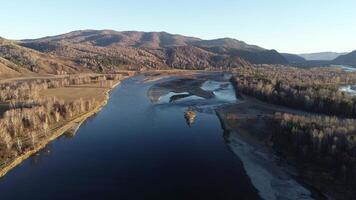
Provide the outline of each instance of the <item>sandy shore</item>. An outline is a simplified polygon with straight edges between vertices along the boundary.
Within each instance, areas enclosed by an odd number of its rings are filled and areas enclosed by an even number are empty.
[[[1,167],[0,172],[0,177],[4,177],[7,173],[29,157],[45,147],[48,143],[56,139],[67,131],[74,128],[76,131],[82,123],[89,118],[100,111],[107,103],[110,96],[110,92],[117,86],[122,82],[118,81],[117,83],[110,88],[109,87],[105,93],[105,99],[99,103],[99,105],[94,109],[77,117],[76,118],[69,121],[63,125],[59,127],[57,127],[51,130],[52,132],[51,136],[37,145],[35,148],[25,152],[14,159],[10,162],[4,166]]]
[[[267,148],[261,144],[248,139],[244,136],[236,132],[226,123],[224,118],[218,113],[219,118],[225,131],[224,137],[227,144],[233,153],[238,156],[242,163],[247,174],[250,178],[252,183],[257,190],[262,199],[274,200],[283,199],[289,200],[296,199],[300,199],[307,200],[314,199],[312,196],[312,192],[297,181],[294,178],[288,171],[289,169],[285,166],[277,164],[275,155]]]

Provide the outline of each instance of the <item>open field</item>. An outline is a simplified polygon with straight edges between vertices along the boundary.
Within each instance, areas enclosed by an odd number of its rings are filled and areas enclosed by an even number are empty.
[[[44,97],[55,97],[59,99],[61,99],[68,102],[80,99],[81,98],[84,100],[90,100],[94,98],[97,102],[103,101],[106,97],[105,98],[105,94],[108,88],[104,87],[100,87],[99,84],[87,84],[85,85],[73,86],[61,88],[56,88],[44,90],[41,92],[41,96]]]
[[[110,90],[119,84],[121,80],[112,80],[108,81],[96,81],[86,84],[70,85],[66,87],[62,87],[39,90],[39,99],[44,99],[52,97],[55,97],[59,100],[63,100],[67,105],[80,99],[84,102],[88,102],[95,100],[92,105],[92,107],[84,112],[75,114],[68,118],[64,118],[54,123],[49,124],[49,136],[30,148],[13,157],[8,157],[4,163],[0,163],[0,177],[5,175],[9,171],[30,156],[46,146],[50,142],[69,130],[76,130],[81,124],[81,123],[94,114],[100,111],[100,110],[107,102]],[[7,79],[3,81],[7,82],[37,80],[43,77],[31,77],[29,78],[23,78]],[[6,111],[9,107],[7,103],[0,104],[0,114]],[[55,79],[64,76],[49,76],[42,78],[48,79],[49,77]]]

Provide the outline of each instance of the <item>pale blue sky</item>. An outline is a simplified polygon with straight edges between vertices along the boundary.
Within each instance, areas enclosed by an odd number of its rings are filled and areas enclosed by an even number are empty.
[[[247,1],[235,0],[144,0],[138,1],[130,0],[17,0],[0,0],[0,36],[11,39],[22,39],[35,38],[59,34],[80,29],[112,29],[120,31],[127,30],[152,31],[161,31],[209,39],[229,37],[238,39],[270,49],[276,49],[281,52],[299,53],[325,51],[350,51],[356,49],[356,0],[350,0],[251,0]]]

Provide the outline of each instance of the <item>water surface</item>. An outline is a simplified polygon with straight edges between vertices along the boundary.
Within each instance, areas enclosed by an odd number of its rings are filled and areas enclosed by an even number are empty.
[[[143,76],[138,76],[122,82],[112,93],[108,104],[95,116],[82,125],[75,136],[64,136],[48,145],[43,151],[27,160],[10,172],[0,180],[0,199],[140,199],[236,199],[259,199],[257,192],[243,168],[240,160],[229,150],[224,141],[223,130],[214,112],[204,112],[205,109],[199,109],[201,99],[190,99],[172,103],[152,103],[146,95],[148,89],[155,83],[142,83]],[[191,127],[187,126],[184,117],[184,113],[189,105],[195,105],[199,111],[195,122]],[[216,88],[213,83],[215,93],[223,93],[223,99],[216,98],[204,102],[201,108],[213,106],[217,103],[223,103],[232,100],[230,96]]]

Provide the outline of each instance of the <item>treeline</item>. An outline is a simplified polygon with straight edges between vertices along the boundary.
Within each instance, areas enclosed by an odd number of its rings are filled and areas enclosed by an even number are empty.
[[[123,76],[119,74],[111,74],[103,75],[72,75],[65,77],[53,79],[42,79],[22,81],[10,82],[0,84],[0,102],[5,102],[13,100],[19,101],[23,101],[31,99],[32,100],[38,100],[40,91],[46,89],[53,88],[68,87],[66,86],[76,85],[89,84],[94,82],[99,84],[100,87],[111,87],[114,80],[120,80]]]
[[[300,173],[304,175],[310,181],[321,187],[335,183],[335,185],[330,187],[348,196],[354,196],[354,189],[356,185],[356,118],[356,98],[340,91],[339,87],[343,85],[351,85],[356,83],[356,73],[346,72],[340,69],[334,68],[324,68],[304,69],[289,67],[282,67],[264,66],[262,67],[249,67],[240,69],[236,71],[231,79],[237,94],[243,94],[255,97],[263,101],[275,104],[317,113],[321,113],[325,115],[311,115],[307,114],[301,115],[276,113],[272,120],[272,139],[273,145],[280,153],[284,154],[289,161],[295,161],[296,165],[301,169]]]
[[[43,101],[29,108],[19,108],[6,111],[0,121],[0,163],[4,164],[8,161],[25,151],[34,148],[40,142],[50,136],[50,128],[55,124],[63,120],[69,120],[76,116],[94,109],[96,105],[95,99],[84,101],[82,99],[67,103],[66,102],[53,98],[52,99],[43,100]]]
[[[74,85],[91,84],[95,83],[98,87],[112,87],[115,80],[123,79],[121,74],[85,74],[83,75],[74,75],[53,79],[44,79],[20,81],[0,84],[0,102],[6,102],[10,104],[10,109],[4,113],[0,119],[0,167],[9,162],[17,156],[30,149],[34,148],[42,141],[48,138],[51,134],[50,130],[55,126],[62,121],[70,120],[93,109],[99,105],[94,99],[85,101],[81,99],[70,102],[66,102],[55,98],[41,98],[40,91],[51,88],[57,88],[70,86]]]
[[[288,106],[294,108],[310,111],[347,117],[356,117],[356,98],[350,96],[343,92],[339,91],[339,85],[344,84],[351,84],[356,83],[356,73],[348,73],[335,69],[321,69],[321,68],[309,70],[289,67],[268,67],[260,68],[252,67],[239,70],[231,79],[236,89],[237,93],[241,93],[255,97],[261,100],[276,104]]]
[[[356,184],[356,120],[352,119],[340,119],[335,117],[321,116],[299,116],[299,115],[276,113],[274,119],[273,144],[279,149],[283,149],[295,156],[302,163],[312,163],[315,165],[327,170],[333,177],[346,183],[352,184]]]

